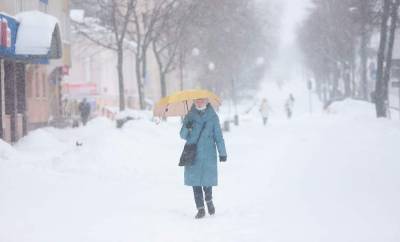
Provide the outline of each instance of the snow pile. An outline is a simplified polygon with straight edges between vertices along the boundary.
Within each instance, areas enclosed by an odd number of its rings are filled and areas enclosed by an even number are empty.
[[[15,151],[13,147],[9,144],[0,139],[0,161],[3,160],[7,160],[14,155],[15,155]]]
[[[327,108],[326,112],[329,114],[340,115],[341,117],[358,119],[359,120],[376,119],[376,115],[375,108],[374,104],[364,101],[346,99],[342,101],[337,101],[333,103]]]
[[[118,112],[115,118],[118,119],[132,119],[136,120],[140,119],[151,120],[153,116],[151,111],[143,111],[128,109],[125,110],[121,112]]]

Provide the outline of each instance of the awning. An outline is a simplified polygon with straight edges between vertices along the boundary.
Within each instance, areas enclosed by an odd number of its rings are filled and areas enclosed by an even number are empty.
[[[62,57],[62,45],[59,25],[56,17],[37,11],[20,12],[16,17],[20,24],[17,33],[17,37],[15,47],[15,54],[20,56],[33,57],[37,57],[39,56],[52,59],[57,59]]]

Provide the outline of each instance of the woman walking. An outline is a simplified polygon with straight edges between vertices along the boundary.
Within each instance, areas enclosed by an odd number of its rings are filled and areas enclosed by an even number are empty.
[[[211,215],[215,214],[215,208],[212,199],[212,187],[218,185],[217,158],[217,150],[218,148],[219,160],[224,163],[227,159],[224,141],[218,117],[212,106],[209,104],[207,99],[196,99],[191,109],[184,119],[180,134],[181,137],[186,140],[187,144],[193,144],[197,142],[197,151],[195,160],[192,165],[186,165],[184,169],[184,181],[185,185],[194,187],[193,188],[195,204],[198,211],[195,217],[197,219],[203,218],[205,215],[205,204],[206,204],[208,212]]]
[[[269,115],[271,108],[269,105],[269,104],[266,98],[265,97],[262,101],[261,105],[260,106],[259,110],[261,114],[264,127],[267,124]]]

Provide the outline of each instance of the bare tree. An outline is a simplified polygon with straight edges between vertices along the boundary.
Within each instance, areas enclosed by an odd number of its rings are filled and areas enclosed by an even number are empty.
[[[167,74],[178,68],[179,66],[180,70],[181,79],[183,79],[182,75],[185,52],[185,45],[184,41],[188,41],[185,37],[190,20],[193,13],[193,6],[191,3],[187,4],[183,1],[179,2],[172,2],[167,5],[164,8],[157,24],[152,43],[152,49],[157,63],[160,76],[161,96],[164,97],[167,95],[167,84],[166,82]],[[183,81],[181,80],[181,86]]]
[[[355,97],[367,100],[369,91],[368,86],[367,63],[368,65],[368,49],[373,31],[376,27],[378,12],[377,6],[378,0],[345,0],[341,1],[329,0],[312,0],[315,5],[310,15],[301,28],[299,40],[304,53],[305,59],[308,66],[313,72],[317,82],[317,90],[321,97],[326,98],[325,102],[346,97]],[[329,97],[321,94],[329,89]],[[343,89],[338,85],[340,81],[343,81]],[[359,69],[361,71],[359,76],[354,72]],[[357,48],[360,52],[356,52]]]
[[[378,20],[378,12],[377,10],[378,0],[355,0],[353,4],[354,7],[349,10],[354,13],[355,17],[355,24],[359,25],[360,45],[360,86],[359,90],[360,94],[360,98],[367,100],[369,99],[369,90],[367,70],[368,58],[368,49],[370,41],[373,31],[377,24]]]
[[[134,51],[136,63],[135,66],[135,71],[138,89],[140,108],[143,109],[145,108],[145,101],[144,82],[148,78],[147,67],[147,56],[149,47],[150,47],[155,34],[155,27],[157,22],[161,19],[166,6],[173,5],[176,0],[155,0],[151,1],[142,1],[140,6],[136,7],[133,12],[131,20],[132,28],[128,31],[130,39],[134,41],[136,45],[133,51]]]
[[[191,61],[191,65],[186,67],[190,69],[196,76],[197,83],[203,87],[208,88],[226,96],[232,96],[231,87],[232,78],[235,78],[236,87],[242,90],[239,94],[243,96],[252,89],[256,89],[262,76],[260,74],[268,62],[267,49],[270,55],[273,50],[269,45],[274,39],[273,35],[269,32],[264,31],[270,20],[264,21],[265,16],[261,13],[257,12],[258,9],[253,1],[229,0],[214,1],[212,0],[206,0],[202,1],[192,1],[195,5],[195,10],[191,17],[190,25],[187,29],[192,47],[200,50],[200,55],[196,56],[195,60]],[[266,60],[264,64],[255,68],[256,58],[262,58]]]
[[[317,86],[317,90],[325,103],[330,103],[331,101],[339,98],[348,97],[352,95],[354,87],[351,82],[350,73],[356,68],[352,68],[355,62],[355,52],[357,40],[357,36],[356,27],[353,23],[353,17],[350,10],[353,3],[349,0],[339,2],[332,0],[314,0],[315,7],[313,11],[305,22],[300,32],[299,37],[300,44],[303,50],[307,65],[314,73]],[[338,82],[343,81],[344,90],[340,90]]]
[[[121,111],[125,109],[125,100],[123,66],[123,58],[127,40],[126,37],[131,16],[136,6],[137,2],[136,0],[89,0],[84,3],[90,5],[92,12],[97,18],[88,18],[81,22],[74,22],[75,31],[94,43],[105,48],[115,51],[117,58],[117,65],[119,97],[119,108]]]
[[[378,59],[377,80],[376,84],[375,97],[376,109],[377,117],[387,117],[388,91],[390,76],[391,65],[392,55],[395,38],[396,25],[398,20],[398,11],[400,3],[400,0],[383,0],[383,9],[381,27],[380,48],[379,46]],[[387,28],[389,17],[391,21],[389,34]],[[386,45],[388,49],[386,51]]]

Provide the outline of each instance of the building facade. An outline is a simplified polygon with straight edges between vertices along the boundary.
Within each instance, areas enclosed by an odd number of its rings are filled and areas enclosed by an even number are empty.
[[[85,97],[95,104],[98,114],[104,114],[104,109],[118,110],[119,102],[119,95],[117,65],[117,53],[113,50],[105,48],[88,39],[78,32],[72,33],[71,51],[72,61],[74,65],[71,69],[70,75],[67,82],[64,82],[65,98],[79,100]],[[137,82],[135,70],[136,66],[135,61],[135,54],[131,47],[124,50],[123,61],[124,84],[126,107],[132,109],[139,109],[139,99]],[[150,105],[161,98],[161,88],[159,71],[154,54],[150,46],[147,52],[145,77],[143,83],[146,103]],[[169,93],[180,89],[179,77],[177,73],[171,73],[167,82],[167,89]],[[75,9],[71,15],[76,22],[84,21],[84,14],[83,10]],[[150,1],[139,1],[140,4],[139,9],[145,9],[151,7]],[[127,45],[134,45],[134,43],[127,43]],[[95,25],[92,29],[98,29]]]
[[[52,1],[38,0],[0,0],[0,10],[2,19],[8,20],[4,35],[1,31],[2,38],[8,39],[9,43],[0,47],[1,98],[1,138],[10,142],[14,142],[29,130],[46,125],[53,119],[57,118],[61,112],[61,83],[65,69],[71,66],[69,55],[70,50],[70,30],[68,14],[69,10],[69,1],[65,0]],[[9,30],[11,38],[6,38]]]

